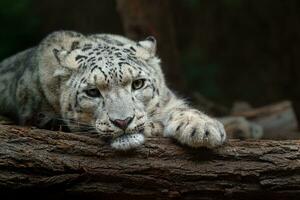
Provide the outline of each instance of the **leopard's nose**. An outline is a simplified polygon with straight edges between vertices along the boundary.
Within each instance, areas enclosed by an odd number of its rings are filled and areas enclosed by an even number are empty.
[[[123,130],[125,130],[129,125],[132,121],[134,117],[129,117],[125,119],[113,119],[109,118],[110,121],[116,126],[122,129]]]

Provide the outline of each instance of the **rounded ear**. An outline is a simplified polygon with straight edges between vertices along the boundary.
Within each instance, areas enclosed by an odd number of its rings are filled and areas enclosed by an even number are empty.
[[[79,66],[83,64],[83,61],[85,61],[86,56],[82,55],[83,53],[80,49],[76,49],[72,51],[68,51],[63,49],[60,50],[55,48],[53,49],[53,53],[58,62],[61,66],[70,70],[76,70],[80,67]]]
[[[61,50],[54,48],[52,51],[59,64],[59,66],[55,71],[53,75],[54,77],[59,76],[68,76],[72,74],[72,71],[76,71],[79,67],[85,65],[85,61],[87,57],[86,57],[80,49],[76,49],[71,51],[69,51],[62,49]]]
[[[69,53],[65,50],[59,50],[55,48],[52,50],[52,51],[54,55],[58,62],[59,63],[61,64],[65,58],[65,56]]]
[[[143,40],[138,42],[138,46],[139,46],[145,49],[150,55],[150,57],[154,57],[156,53],[156,48],[157,44],[156,43],[156,39],[152,36],[147,37],[145,40]]]

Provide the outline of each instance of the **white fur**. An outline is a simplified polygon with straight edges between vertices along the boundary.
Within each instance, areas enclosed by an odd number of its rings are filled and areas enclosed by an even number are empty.
[[[20,66],[26,69],[21,78],[25,80],[23,84],[18,85],[17,94],[11,94],[7,89],[3,105],[8,105],[8,110],[19,110],[18,117],[23,116],[35,118],[34,114],[46,111],[54,116],[61,116],[72,131],[80,130],[81,126],[95,129],[100,134],[110,134],[114,139],[111,144],[112,148],[120,150],[128,150],[142,145],[145,141],[145,136],[162,133],[167,137],[173,137],[182,143],[192,147],[204,147],[213,148],[224,143],[226,136],[223,125],[216,120],[188,106],[185,102],[174,95],[166,85],[159,58],[155,56],[156,42],[154,38],[149,38],[143,41],[135,42],[121,36],[106,34],[100,34],[85,36],[79,33],[67,31],[54,32],[43,40],[39,46],[34,49],[34,53],[27,58],[26,55],[33,51],[28,51],[7,60],[0,64],[3,68],[21,64],[31,63],[31,66]],[[125,130],[116,126],[113,119],[125,120],[129,117],[133,119]],[[98,98],[90,98],[86,92],[89,88],[98,89],[101,94]],[[143,79],[145,83],[143,87],[135,90],[132,83],[139,79]],[[24,106],[24,88],[28,90],[26,94],[30,95],[31,102]],[[0,76],[6,83],[15,71]],[[10,97],[19,97],[13,102]],[[32,62],[23,62],[31,58]],[[41,106],[33,109],[32,105]],[[20,107],[14,108],[17,103]]]
[[[143,134],[136,133],[136,134],[125,135],[118,137],[112,141],[111,146],[113,148],[117,150],[121,150],[123,151],[135,148],[145,143],[145,138]]]

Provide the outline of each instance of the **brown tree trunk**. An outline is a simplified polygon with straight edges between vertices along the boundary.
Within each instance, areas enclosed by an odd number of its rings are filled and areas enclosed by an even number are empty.
[[[158,44],[158,54],[162,60],[162,66],[167,75],[170,86],[176,89],[183,91],[184,87],[184,83],[179,63],[178,55],[179,55],[176,43],[176,38],[174,26],[171,11],[169,0],[117,0],[117,8],[120,14],[121,18],[123,22],[124,29],[127,36],[132,39],[139,40],[144,39],[150,35],[154,36],[157,40]]]
[[[87,198],[91,197],[97,199],[103,198],[114,199],[163,199],[168,198],[191,199],[261,199],[265,198],[276,199],[298,199],[300,194],[300,164],[299,141],[245,141],[231,140],[223,147],[212,151],[204,149],[192,149],[175,144],[172,140],[165,138],[149,138],[145,145],[135,151],[127,152],[117,152],[113,150],[96,136],[70,133],[55,132],[28,128],[0,125],[0,190],[10,194],[29,194],[36,198],[35,193],[43,191],[43,198],[47,199],[54,195],[56,199],[77,196]]]

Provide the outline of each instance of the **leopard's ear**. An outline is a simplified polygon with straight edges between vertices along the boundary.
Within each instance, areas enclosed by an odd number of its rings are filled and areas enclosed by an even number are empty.
[[[147,52],[141,52],[141,56],[147,58],[147,57],[150,58],[155,56],[156,52],[156,48],[157,44],[156,43],[156,39],[152,36],[150,36],[148,37],[144,40],[138,42],[137,45],[142,48],[142,49]]]
[[[76,71],[80,66],[84,64],[86,56],[82,55],[83,53],[80,49],[76,49],[71,51],[68,51],[64,49],[58,49],[54,48],[53,51],[54,56],[57,60],[59,64],[62,67],[60,67],[55,71],[54,76],[63,76],[70,75],[72,71]]]
[[[86,56],[80,54],[84,54],[83,53],[80,49],[77,49],[70,51],[63,49],[60,50],[55,48],[53,49],[53,53],[58,62],[61,66],[71,70],[76,70],[79,68],[80,64],[86,57]]]

